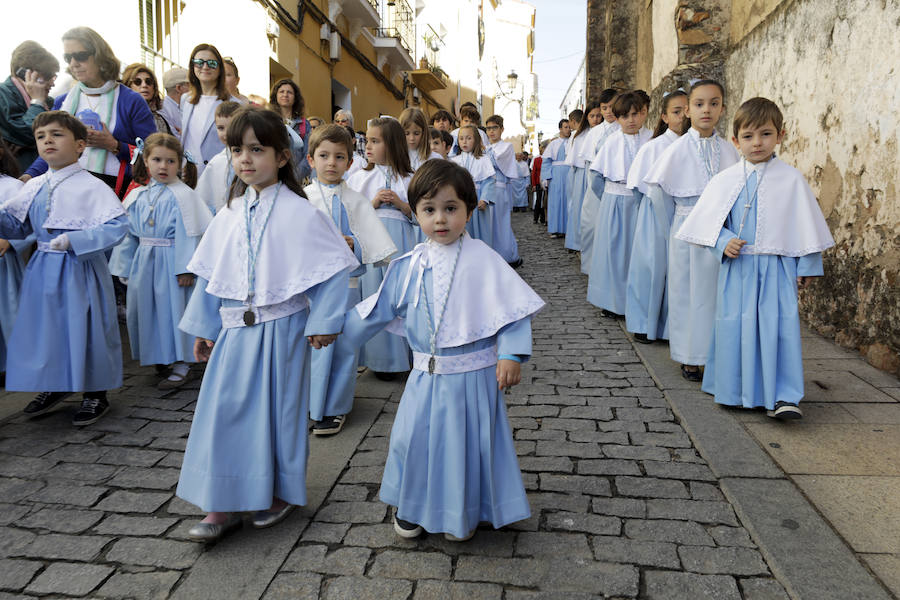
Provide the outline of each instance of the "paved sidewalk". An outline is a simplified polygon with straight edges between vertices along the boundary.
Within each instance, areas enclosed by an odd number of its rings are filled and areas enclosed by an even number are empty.
[[[744,525],[743,501],[730,490],[749,479],[716,472],[700,454],[670,405],[683,412],[672,396],[677,387],[664,385],[668,401],[617,322],[605,320],[584,301],[586,283],[572,257],[525,213],[513,216],[525,265],[520,272],[549,303],[534,323],[534,360],[523,369],[523,384],[506,397],[533,516],[498,532],[483,527],[469,543],[453,544],[436,535],[405,542],[392,533],[388,508],[376,498],[392,421],[403,386],[364,376],[359,379],[357,405],[342,434],[312,442],[308,483],[310,503],[276,528],[258,531],[248,527],[209,548],[185,540],[184,533],[201,512],[173,496],[198,386],[166,394],[156,391],[152,370],[128,364],[124,388],[111,396],[112,413],[93,426],[76,431],[68,422],[74,404],[30,422],[14,414],[0,426],[0,598],[56,597],[217,598],[494,599],[498,600],[611,598],[755,600],[788,598],[783,585],[772,576],[770,549],[757,547]],[[766,481],[790,483],[774,465]],[[4,411],[22,397],[0,396]],[[888,597],[869,574],[867,584]],[[861,587],[859,598],[877,598]]]

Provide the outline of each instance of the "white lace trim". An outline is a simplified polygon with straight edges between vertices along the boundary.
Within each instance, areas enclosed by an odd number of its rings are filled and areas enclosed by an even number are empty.
[[[299,294],[279,304],[249,308],[245,306],[231,307],[220,307],[219,311],[222,323],[222,327],[227,329],[232,328],[247,327],[243,316],[248,309],[254,314],[254,326],[263,323],[288,316],[305,309],[310,305],[307,298],[304,294]]]
[[[447,356],[435,355],[433,375],[443,375],[456,374],[477,371],[494,365],[498,363],[497,347],[495,345],[484,349],[459,355]],[[428,366],[432,356],[426,353],[413,351],[413,368],[428,374]]]

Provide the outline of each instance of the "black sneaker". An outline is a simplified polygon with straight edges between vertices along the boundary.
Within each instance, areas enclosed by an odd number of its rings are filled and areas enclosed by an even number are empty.
[[[781,420],[796,420],[802,418],[802,412],[798,405],[789,403],[784,401],[777,401],[773,411],[768,411],[766,415]]]
[[[513,269],[517,269],[521,267],[522,266],[524,262],[522,258],[519,258],[514,261],[509,263],[508,263]]]
[[[400,375],[400,373],[392,372],[383,372],[373,371],[374,376],[379,380],[384,381],[393,381],[397,379]]]
[[[92,424],[99,420],[108,410],[109,404],[105,398],[100,398],[84,397],[81,406],[73,417],[72,422],[73,426],[84,426]]]
[[[37,394],[35,398],[24,408],[23,413],[29,417],[34,417],[45,413],[49,411],[59,403],[73,393],[69,392],[42,392]]]
[[[643,344],[652,344],[654,340],[649,340],[647,334],[641,333],[633,333],[633,337],[636,342]]]
[[[346,415],[339,415],[335,416],[326,416],[320,421],[315,422],[312,428],[312,434],[319,436],[327,436],[336,434],[341,431],[345,421]]]
[[[395,514],[394,518],[393,527],[396,534],[407,539],[415,538],[422,534],[423,529],[420,525],[397,518]]]
[[[681,374],[683,378],[689,381],[694,382],[702,382],[702,373],[699,367],[695,367],[692,369],[688,369],[686,365],[681,365]]]
[[[611,311],[605,309],[601,309],[600,314],[601,312],[601,316],[606,317],[604,318],[618,319],[620,315]]]

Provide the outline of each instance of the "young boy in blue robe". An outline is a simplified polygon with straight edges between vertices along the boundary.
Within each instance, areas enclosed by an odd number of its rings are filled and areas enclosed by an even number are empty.
[[[734,143],[744,157],[739,163],[714,176],[677,234],[679,239],[706,247],[723,263],[719,270],[714,334],[702,386],[703,391],[713,394],[717,403],[748,408],[765,407],[777,419],[799,419],[803,415],[798,405],[804,393],[800,324],[798,310],[798,287],[806,287],[810,278],[823,275],[821,252],[835,244],[813,193],[800,172],[775,157],[774,150],[784,137],[782,112],[773,101],[755,97],[741,105],[733,122]]]
[[[566,164],[566,147],[571,134],[571,130],[568,119],[561,119],[558,124],[560,134],[547,145],[542,156],[542,185],[547,191],[547,219],[548,231],[551,238],[563,237],[566,231],[567,213],[567,180],[571,167]]]
[[[108,409],[107,390],[122,386],[121,344],[112,281],[105,252],[120,242],[129,229],[124,209],[115,194],[101,181],[82,168],[77,160],[86,147],[87,130],[79,120],[64,111],[50,111],[39,114],[33,125],[39,155],[48,163],[49,171],[32,179],[0,211],[0,238],[22,239],[33,233],[37,239],[37,251],[30,261],[23,280],[19,310],[9,342],[14,351],[8,355],[6,388],[11,391],[44,390],[23,410],[31,417],[46,413],[73,392],[83,392],[82,404],[72,418],[73,425],[82,426],[96,422]]]
[[[380,493],[383,502],[397,507],[393,528],[400,537],[411,538],[427,532],[442,533],[451,541],[469,540],[480,522],[490,522],[496,529],[530,515],[501,391],[520,382],[520,363],[531,355],[531,318],[545,304],[497,253],[465,233],[465,226],[477,204],[474,181],[463,167],[447,161],[428,161],[413,175],[408,197],[428,241],[391,263],[380,290],[348,313],[337,351],[347,353],[390,324],[389,331],[408,338],[415,362],[395,416]]]

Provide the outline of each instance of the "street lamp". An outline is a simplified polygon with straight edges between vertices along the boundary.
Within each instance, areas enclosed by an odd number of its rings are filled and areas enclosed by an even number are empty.
[[[516,88],[518,79],[518,76],[513,69],[507,76],[507,82],[509,89],[510,93],[514,92]]]

